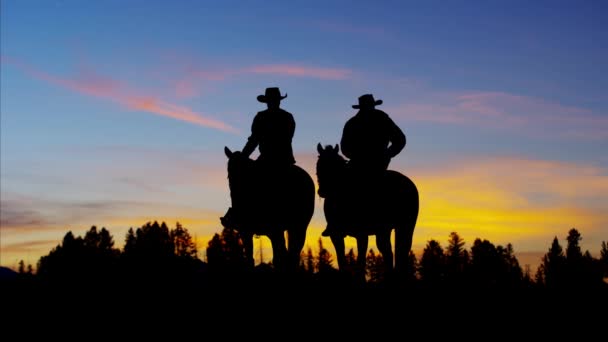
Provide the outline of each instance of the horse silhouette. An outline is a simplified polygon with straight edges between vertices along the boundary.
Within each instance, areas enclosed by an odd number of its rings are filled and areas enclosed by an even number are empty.
[[[416,185],[406,176],[394,170],[387,170],[382,179],[378,181],[358,179],[352,175],[352,171],[348,169],[347,160],[340,154],[338,145],[324,147],[319,143],[316,148],[319,154],[316,167],[319,195],[324,198],[324,212],[327,224],[332,226],[330,237],[336,251],[339,270],[345,270],[346,264],[344,237],[349,236],[356,238],[358,254],[356,263],[358,274],[365,275],[365,266],[369,235],[375,235],[377,247],[384,261],[384,270],[388,272],[405,270],[419,211],[419,195]],[[395,229],[395,251],[394,256],[391,241],[391,232]]]
[[[233,152],[226,146],[224,151],[228,159],[228,177],[232,200],[232,209],[237,210],[236,220],[232,220],[228,217],[222,218],[222,225],[236,230],[242,238],[248,263],[253,267],[253,235],[265,235],[271,240],[273,255],[273,264],[276,269],[287,270],[294,270],[299,266],[300,255],[305,243],[307,229],[314,213],[315,189],[313,180],[307,172],[297,165],[291,165],[273,169],[261,166],[260,163],[246,157],[239,151]],[[287,245],[284,237],[287,232]]]

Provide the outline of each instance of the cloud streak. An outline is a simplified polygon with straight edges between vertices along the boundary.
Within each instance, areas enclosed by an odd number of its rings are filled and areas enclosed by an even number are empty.
[[[293,63],[259,64],[242,67],[237,66],[221,68],[217,66],[212,69],[194,65],[191,63],[181,70],[173,70],[169,73],[177,74],[176,80],[171,80],[174,94],[179,98],[187,98],[197,96],[202,88],[207,88],[220,82],[224,82],[243,78],[268,75],[277,77],[313,79],[327,81],[342,81],[352,79],[356,75],[352,70],[344,68],[322,67],[303,64]]]
[[[552,103],[538,98],[518,95],[502,92],[465,92],[463,93],[435,93],[422,99],[405,104],[386,108],[394,115],[401,118],[418,121],[445,124],[465,125],[503,129],[524,129],[538,135],[544,136],[548,135],[566,138],[578,138],[588,140],[608,140],[608,117],[588,109]]]
[[[142,95],[131,89],[121,82],[98,74],[92,70],[81,69],[74,78],[66,78],[53,75],[11,58],[2,56],[2,63],[14,65],[34,78],[45,81],[51,84],[60,86],[82,94],[108,100],[121,105],[130,110],[145,112],[186,122],[226,132],[237,133],[237,129],[226,123],[196,112],[189,108],[164,101],[155,96],[147,95]]]
[[[314,78],[324,80],[343,80],[347,79],[352,75],[352,71],[347,69],[327,68],[305,66],[289,64],[273,64],[271,65],[258,65],[244,70],[245,73],[264,74],[299,77],[303,77]]]
[[[211,81],[224,81],[232,77],[258,75],[271,75],[301,78],[310,78],[324,80],[345,80],[352,77],[353,71],[349,69],[321,67],[300,64],[286,63],[279,63],[277,64],[262,64],[239,68],[239,67],[228,68],[217,70],[209,71],[199,67],[187,70],[188,77],[177,82],[178,87],[183,94],[187,94],[192,92],[192,85],[188,83],[194,78]]]
[[[160,200],[158,202],[107,200],[97,200],[81,201],[75,200],[41,199],[10,193],[3,193],[3,199],[0,205],[2,213],[0,249],[0,265],[14,267],[21,258],[27,263],[36,264],[40,257],[47,254],[51,248],[60,243],[62,238],[68,231],[72,231],[77,235],[82,235],[93,225],[107,228],[114,237],[117,247],[122,248],[126,232],[131,227],[135,228],[151,221],[165,222],[172,227],[178,221],[197,239],[199,248],[202,252],[213,234],[222,230],[219,218],[223,212],[175,204]]]

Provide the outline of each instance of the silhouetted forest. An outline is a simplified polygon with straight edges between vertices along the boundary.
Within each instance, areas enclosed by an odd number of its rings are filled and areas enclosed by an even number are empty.
[[[226,228],[209,241],[203,258],[188,230],[179,223],[172,229],[166,223],[149,222],[136,229],[130,228],[125,237],[122,249],[116,248],[113,235],[105,228],[91,227],[84,236],[76,236],[70,231],[64,237],[62,242],[39,260],[36,269],[21,260],[17,274],[11,281],[55,285],[86,286],[103,284],[115,288],[123,284],[173,286],[192,289],[213,286],[221,288],[246,284],[251,289],[266,289],[277,284],[305,285],[309,289],[344,287],[367,289],[390,286],[424,289],[492,289],[569,290],[573,289],[596,290],[608,290],[608,247],[606,241],[602,241],[599,258],[593,257],[589,251],[582,252],[580,245],[581,235],[575,227],[567,232],[565,250],[555,236],[534,275],[529,268],[520,265],[512,245],[496,245],[487,240],[475,239],[469,248],[457,232],[452,232],[444,243],[429,239],[419,259],[411,250],[405,274],[383,274],[382,256],[371,247],[366,257],[366,280],[364,284],[358,283],[349,271],[338,272],[334,256],[319,237],[316,253],[310,246],[302,252],[298,274],[282,274],[269,263],[262,262],[252,269],[247,262],[242,241],[236,231]],[[355,266],[356,254],[351,248],[347,256],[348,264]]]
[[[179,222],[172,229],[164,223],[150,222],[127,232],[122,249],[116,247],[115,239],[107,229],[93,226],[82,236],[75,236],[70,230],[57,246],[39,260],[36,268],[21,262],[13,277],[2,271],[3,306],[13,324],[25,324],[33,319],[39,322],[53,322],[60,337],[65,333],[60,327],[67,322],[80,322],[78,327],[87,327],[95,321],[105,326],[100,333],[117,334],[127,329],[137,335],[163,329],[187,334],[189,327],[200,326],[210,329],[222,326],[226,335],[239,325],[253,329],[273,323],[297,331],[306,320],[318,315],[319,324],[328,325],[341,334],[347,332],[356,338],[360,332],[391,333],[392,329],[378,328],[393,320],[405,320],[403,324],[451,324],[456,330],[460,324],[475,324],[494,329],[505,329],[505,325],[516,327],[513,318],[526,321],[543,317],[554,320],[592,320],[588,305],[602,307],[608,300],[608,245],[603,241],[598,258],[580,248],[581,234],[574,228],[567,232],[565,248],[561,246],[558,237],[554,238],[535,273],[519,264],[512,245],[496,245],[487,240],[476,239],[469,245],[454,231],[445,242],[429,240],[419,258],[411,251],[405,274],[384,274],[380,255],[371,247],[366,257],[366,280],[353,276],[348,268],[338,272],[334,255],[319,238],[317,248],[306,247],[302,254],[298,271],[286,273],[265,262],[252,267],[247,261],[242,241],[236,231],[226,228],[209,241],[204,253],[198,250],[192,235]],[[355,265],[356,255],[352,248],[347,256],[349,265]],[[336,321],[346,318],[353,328],[343,329]],[[145,327],[132,322],[137,319],[145,321]]]

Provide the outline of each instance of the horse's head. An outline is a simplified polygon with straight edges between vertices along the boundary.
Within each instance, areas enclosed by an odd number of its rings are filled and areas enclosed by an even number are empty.
[[[253,160],[243,155],[241,151],[231,151],[227,146],[224,149],[225,154],[228,158],[228,163],[227,165],[229,182],[233,182],[244,178],[252,173]]]
[[[318,193],[320,197],[324,197],[331,196],[335,191],[340,179],[344,174],[346,164],[346,160],[339,152],[339,146],[336,144],[335,146],[327,145],[324,147],[319,143],[317,146],[317,150],[319,154],[316,168],[318,187],[319,185]]]

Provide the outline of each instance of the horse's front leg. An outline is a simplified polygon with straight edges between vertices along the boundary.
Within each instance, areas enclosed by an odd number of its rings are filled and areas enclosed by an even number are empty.
[[[340,234],[332,234],[330,237],[336,253],[336,256],[339,270],[343,272],[345,271],[347,267],[346,263],[345,250],[345,245],[344,238],[345,237]]]
[[[294,271],[298,269],[299,263],[300,263],[301,253],[304,247],[306,236],[307,225],[303,224],[300,226],[296,224],[292,225],[287,233],[287,243],[288,267],[290,271]]]
[[[240,235],[243,243],[245,253],[245,257],[246,265],[251,268],[255,267],[254,266],[253,247],[254,246],[253,241],[253,234],[249,233],[245,233]]]

